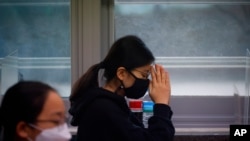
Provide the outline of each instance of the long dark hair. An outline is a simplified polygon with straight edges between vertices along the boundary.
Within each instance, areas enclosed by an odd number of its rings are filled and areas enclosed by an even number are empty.
[[[18,122],[23,121],[27,123],[34,123],[36,119],[41,112],[47,97],[49,91],[57,91],[48,85],[40,82],[32,81],[20,81],[8,89],[5,94],[2,101],[0,109],[0,124],[3,128],[3,141],[13,141],[15,136],[16,124],[17,126]]]
[[[104,60],[101,62],[90,67],[84,75],[74,84],[70,97],[70,101],[73,102],[79,98],[84,92],[90,88],[94,87],[98,87],[98,72],[100,68],[104,68],[104,76],[108,82],[113,79],[116,75],[116,72],[119,67],[124,67],[128,70],[132,70],[132,69],[146,65],[151,63],[154,61],[154,57],[151,51],[147,48],[145,44],[141,39],[136,36],[132,35],[128,35],[119,39],[113,44]]]

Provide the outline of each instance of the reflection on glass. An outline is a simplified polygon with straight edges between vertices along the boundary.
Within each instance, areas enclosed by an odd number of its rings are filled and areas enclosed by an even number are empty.
[[[2,95],[8,86],[15,82],[8,83],[6,82],[7,78],[18,75],[18,78],[14,81],[23,80],[36,80],[48,83],[55,87],[64,97],[69,95],[70,91],[70,18],[69,8],[70,6],[69,0],[57,1],[58,0],[44,1],[25,0],[27,1],[0,1],[0,58],[1,80],[0,85],[1,93]],[[7,74],[11,71],[5,70],[4,63],[11,60],[9,54],[15,51],[16,49],[18,53],[16,60],[17,63],[16,68],[16,72],[10,73],[13,75]]]
[[[17,50],[15,50],[4,58],[1,59],[1,74],[0,85],[1,83],[0,92],[1,94],[5,93],[8,87],[12,85],[19,80],[18,63],[18,54]]]

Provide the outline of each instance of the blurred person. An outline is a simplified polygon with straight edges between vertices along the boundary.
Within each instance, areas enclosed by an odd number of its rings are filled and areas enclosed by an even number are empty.
[[[0,109],[0,123],[2,130],[2,140],[5,141],[68,141],[72,138],[65,120],[65,106],[63,101],[55,89],[48,85],[40,82],[32,81],[20,81],[14,85],[9,88],[6,92],[3,98]]]
[[[168,74],[160,64],[153,65],[155,59],[153,55],[142,40],[138,37],[133,35],[129,35],[119,39],[113,44],[104,60],[99,63],[92,66],[87,71],[74,85],[70,97],[71,107],[69,112],[72,116],[71,124],[78,127],[76,138],[77,141],[156,141],[172,141],[174,136],[175,130],[171,120],[172,115],[172,111],[169,104],[171,94],[169,77]],[[142,124],[130,110],[127,104],[127,98],[137,99],[143,97],[147,90],[148,90],[150,97],[154,103],[153,116],[149,119],[147,128]],[[151,75],[151,80],[148,79],[149,75]]]

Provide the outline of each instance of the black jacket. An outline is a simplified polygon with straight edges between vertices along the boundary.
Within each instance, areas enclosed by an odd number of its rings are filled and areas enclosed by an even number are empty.
[[[73,117],[71,123],[74,126],[78,126],[77,137],[76,141],[172,141],[174,136],[175,130],[171,120],[172,112],[169,106],[162,104],[154,104],[154,115],[149,120],[147,130],[143,125],[133,114],[130,110],[124,97],[120,96],[116,94],[101,88],[96,88],[90,90],[82,95],[78,100],[72,103],[69,112]]]

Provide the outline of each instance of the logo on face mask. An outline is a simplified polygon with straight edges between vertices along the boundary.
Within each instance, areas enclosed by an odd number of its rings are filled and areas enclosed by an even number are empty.
[[[63,124],[52,128],[46,129],[41,129],[38,127],[32,124],[28,124],[31,126],[42,132],[36,137],[35,141],[69,141],[71,139],[71,135],[69,131],[68,127],[66,123]],[[33,140],[29,139],[27,140],[31,141]]]
[[[134,99],[138,99],[144,96],[146,92],[148,89],[149,83],[150,83],[149,79],[141,79],[136,77],[133,73],[129,72],[135,79],[135,81],[133,85],[131,87],[127,88],[123,88],[125,92],[126,97]]]

